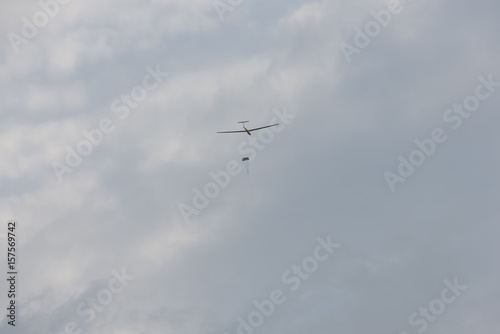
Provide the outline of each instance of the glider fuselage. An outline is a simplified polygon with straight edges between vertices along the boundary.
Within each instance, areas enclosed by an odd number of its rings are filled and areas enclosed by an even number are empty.
[[[250,131],[243,125],[244,129],[247,133],[249,135],[251,135]]]

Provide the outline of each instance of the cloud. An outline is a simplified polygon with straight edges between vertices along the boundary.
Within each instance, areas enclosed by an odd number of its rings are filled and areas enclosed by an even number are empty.
[[[370,12],[386,9],[388,1],[271,1],[264,3],[244,1],[221,22],[210,1],[93,1],[67,3],[16,55],[6,36],[10,32],[21,32],[23,16],[32,17],[40,5],[26,1],[7,4],[0,15],[0,31],[5,40],[0,46],[0,85],[4,98],[0,104],[0,221],[18,219],[19,260],[18,331],[25,333],[59,333],[72,321],[85,333],[236,333],[239,317],[247,316],[275,289],[287,290],[287,301],[254,332],[273,332],[416,333],[418,328],[408,318],[441,295],[444,280],[457,278],[469,288],[428,326],[427,333],[491,332],[498,327],[496,298],[499,273],[492,264],[498,251],[498,213],[493,199],[498,198],[498,156],[491,144],[498,141],[496,93],[464,121],[460,131],[448,132],[449,138],[394,194],[389,190],[382,174],[415,148],[414,140],[427,136],[436,126],[443,126],[442,112],[474,91],[478,76],[491,74],[499,82],[496,6],[489,1],[402,2],[404,9],[348,64],[338,45],[343,41],[353,43],[355,30],[374,18]],[[212,181],[208,173],[223,170],[229,160],[241,160],[237,145],[256,136],[215,134],[245,119],[262,126],[272,119],[274,109],[285,109],[297,117],[251,160],[250,175],[239,174],[186,226],[177,206],[194,198],[193,189]],[[330,234],[343,248],[291,293],[281,274],[311,255],[317,239]],[[95,129],[103,118],[109,118],[116,127],[59,183],[50,163],[65,161],[68,146],[74,148],[84,139],[83,129]],[[107,288],[114,271],[124,268],[136,278],[88,323],[76,310]],[[113,102],[127,97],[142,83],[149,66],[171,74],[122,120],[113,110]],[[5,316],[0,323],[1,331],[8,328]],[[0,291],[8,291],[4,280]]]

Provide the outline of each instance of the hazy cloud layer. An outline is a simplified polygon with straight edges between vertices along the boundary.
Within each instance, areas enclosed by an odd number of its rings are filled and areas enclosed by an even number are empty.
[[[2,4],[0,56],[0,193],[1,249],[5,253],[7,220],[18,220],[19,267],[16,328],[9,327],[6,308],[1,314],[0,332],[39,333],[180,333],[329,333],[493,333],[500,330],[498,212],[500,157],[493,145],[500,140],[496,127],[500,94],[499,4],[491,0],[471,1],[258,1],[160,0],[138,1],[41,1],[43,6],[33,0]],[[275,120],[282,124],[275,132],[220,135],[216,131],[239,129],[238,121],[249,120],[255,128]],[[257,303],[272,299],[273,292],[282,291],[282,299],[255,329],[248,322],[259,322]],[[249,177],[242,171],[231,176],[226,166],[251,154]],[[206,185],[215,182],[210,174],[226,175],[214,198],[206,195]],[[42,6],[53,12],[36,32],[24,26],[43,17]],[[317,239],[341,244],[331,255]],[[188,225],[178,207],[183,204],[192,208]],[[0,301],[6,306],[7,281],[1,280]],[[374,20],[396,8],[384,26]],[[440,143],[431,138],[436,127],[447,139]],[[67,156],[80,149],[89,154],[78,159]],[[357,50],[346,57],[345,44]]]

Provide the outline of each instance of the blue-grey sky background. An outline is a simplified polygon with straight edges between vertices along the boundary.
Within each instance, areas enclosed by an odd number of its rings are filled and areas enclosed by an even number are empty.
[[[0,313],[0,332],[60,334],[69,323],[76,323],[81,333],[157,334],[237,334],[238,317],[246,318],[255,308],[252,301],[266,299],[275,288],[283,291],[288,299],[253,333],[419,333],[421,327],[410,324],[410,316],[440,297],[446,280],[468,286],[422,333],[487,334],[500,331],[499,211],[497,202],[500,194],[499,114],[500,86],[455,130],[442,118],[446,111],[475,93],[479,76],[500,82],[499,2],[491,0],[401,1],[401,12],[348,63],[339,46],[343,42],[354,45],[355,27],[363,28],[373,19],[369,11],[386,10],[389,0],[273,1],[242,1],[220,19],[210,0],[90,0],[65,3],[16,54],[8,38],[10,32],[22,36],[23,16],[31,20],[41,10],[38,1],[4,2],[0,15],[0,223],[2,236],[10,219],[17,219],[19,269],[16,328],[8,326],[5,306]],[[249,126],[263,126],[284,111],[295,116],[250,163],[250,176],[243,172],[231,178],[229,185],[187,224],[179,210],[180,203],[193,206],[194,188],[201,189],[211,180],[209,173],[223,171],[230,160],[242,161],[237,147],[250,138],[244,134],[218,135],[217,131],[239,129],[238,121],[250,120]],[[104,117],[111,119],[117,128],[59,183],[52,166],[54,161],[64,163],[67,145],[74,148],[85,138],[81,130],[96,128]],[[407,158],[417,147],[414,141],[430,138],[434,128],[441,128],[448,137],[393,193],[384,178],[386,171],[397,173],[400,155]],[[294,292],[282,280],[283,273],[313,254],[318,238],[328,238],[342,245]],[[112,102],[142,83],[148,66],[170,74],[124,121],[112,112]],[[90,323],[77,313],[78,306],[107,288],[114,272],[123,270],[135,277]],[[0,304],[7,305],[7,283],[1,279]]]

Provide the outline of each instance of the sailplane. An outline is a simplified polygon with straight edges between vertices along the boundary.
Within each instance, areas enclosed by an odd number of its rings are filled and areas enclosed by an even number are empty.
[[[239,122],[236,122],[243,125],[244,130],[234,131],[226,131],[216,132],[219,133],[242,133],[246,132],[249,135],[251,135],[251,132],[254,131],[258,130],[275,126],[279,125],[279,123],[274,124],[261,127],[252,129],[248,129],[245,127],[245,123],[249,122],[247,121],[243,121]]]

